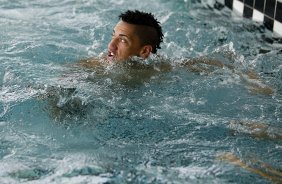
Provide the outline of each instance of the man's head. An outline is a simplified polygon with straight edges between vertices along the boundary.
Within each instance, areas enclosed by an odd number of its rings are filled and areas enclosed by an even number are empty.
[[[133,56],[137,56],[139,57],[146,58],[152,53],[156,53],[158,48],[160,50],[160,44],[163,40],[163,35],[161,27],[158,22],[151,13],[140,12],[139,10],[132,11],[129,10],[119,15],[120,20],[117,24],[113,31],[112,39],[108,46],[108,55],[107,59],[110,61],[123,61],[128,59]]]

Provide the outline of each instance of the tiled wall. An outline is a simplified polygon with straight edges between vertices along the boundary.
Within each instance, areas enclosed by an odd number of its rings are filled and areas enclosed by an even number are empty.
[[[278,37],[282,37],[282,0],[216,0],[220,3],[223,3],[235,12],[235,13],[247,18],[250,18],[255,21],[260,22],[266,26],[268,28],[273,31],[274,35]]]

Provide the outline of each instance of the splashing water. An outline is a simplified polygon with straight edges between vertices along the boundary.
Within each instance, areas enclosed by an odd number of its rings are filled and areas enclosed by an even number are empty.
[[[43,2],[36,0],[26,2],[17,0],[12,1],[2,0],[0,4],[0,157],[0,183],[167,183],[242,183],[249,182],[264,183],[272,180],[248,169],[218,160],[217,155],[226,152],[231,152],[256,169],[264,169],[259,162],[251,163],[254,159],[270,165],[277,170],[281,169],[281,141],[275,139],[282,135],[281,119],[282,115],[281,96],[282,85],[281,44],[279,39],[272,38],[271,33],[261,26],[247,20],[234,17],[227,8],[217,9],[211,8],[212,0],[205,3],[192,3],[188,1],[117,1],[85,0],[81,1],[67,0],[60,1],[48,0]],[[154,13],[162,24],[165,38],[159,53],[166,61],[153,57],[147,60],[148,64],[159,62],[164,62],[173,68],[168,72],[158,72],[158,68],[147,70],[145,66],[134,70],[127,66],[110,66],[102,71],[77,67],[76,62],[81,59],[100,55],[105,51],[118,15],[126,9],[138,9]],[[200,57],[206,56],[234,66],[237,72],[227,68],[217,68],[208,73],[193,73],[182,65],[186,58]],[[250,69],[255,71],[263,81],[250,81],[259,85],[270,85],[275,92],[270,96],[254,93],[245,86],[240,73]],[[243,121],[260,123],[252,125]],[[266,129],[266,134],[257,134]]]

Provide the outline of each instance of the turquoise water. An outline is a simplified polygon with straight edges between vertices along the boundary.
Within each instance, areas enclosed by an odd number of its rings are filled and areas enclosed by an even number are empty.
[[[235,123],[242,120],[259,122],[270,127],[267,135],[281,135],[282,101],[281,65],[282,55],[281,40],[274,38],[268,30],[247,20],[236,17],[226,8],[210,8],[210,3],[192,4],[187,1],[136,1],[68,0],[58,1],[52,0],[40,1],[0,0],[0,166],[0,183],[147,183],[272,183],[267,178],[236,165],[218,159],[218,155],[227,152],[232,153],[250,166],[259,169],[264,168],[257,163],[251,163],[254,159],[270,165],[275,169],[281,171],[281,157],[282,149],[281,140],[258,138],[251,136],[252,131]],[[106,49],[119,13],[128,9],[137,9],[153,12],[162,24],[165,37],[159,54],[168,59],[173,68],[170,72],[148,74],[145,69],[130,70],[128,67],[110,66],[104,71],[97,71],[74,66],[79,59],[101,55]],[[226,63],[231,63],[239,72],[235,73],[228,69],[216,69],[209,74],[203,73],[194,73],[181,66],[184,58],[198,57],[204,55],[218,59]],[[275,91],[272,95],[256,94],[249,90],[238,74],[248,68],[258,73],[264,84],[272,86]],[[156,58],[150,58],[148,62],[158,62]]]

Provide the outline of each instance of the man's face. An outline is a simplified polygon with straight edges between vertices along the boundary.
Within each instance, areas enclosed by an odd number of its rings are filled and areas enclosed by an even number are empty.
[[[136,33],[137,26],[135,25],[134,25],[122,21],[118,22],[113,31],[112,38],[108,45],[108,51],[107,60],[111,62],[113,61],[115,62],[124,61],[128,59],[133,56],[140,56],[140,53],[142,49],[142,47],[140,43],[140,40]]]

